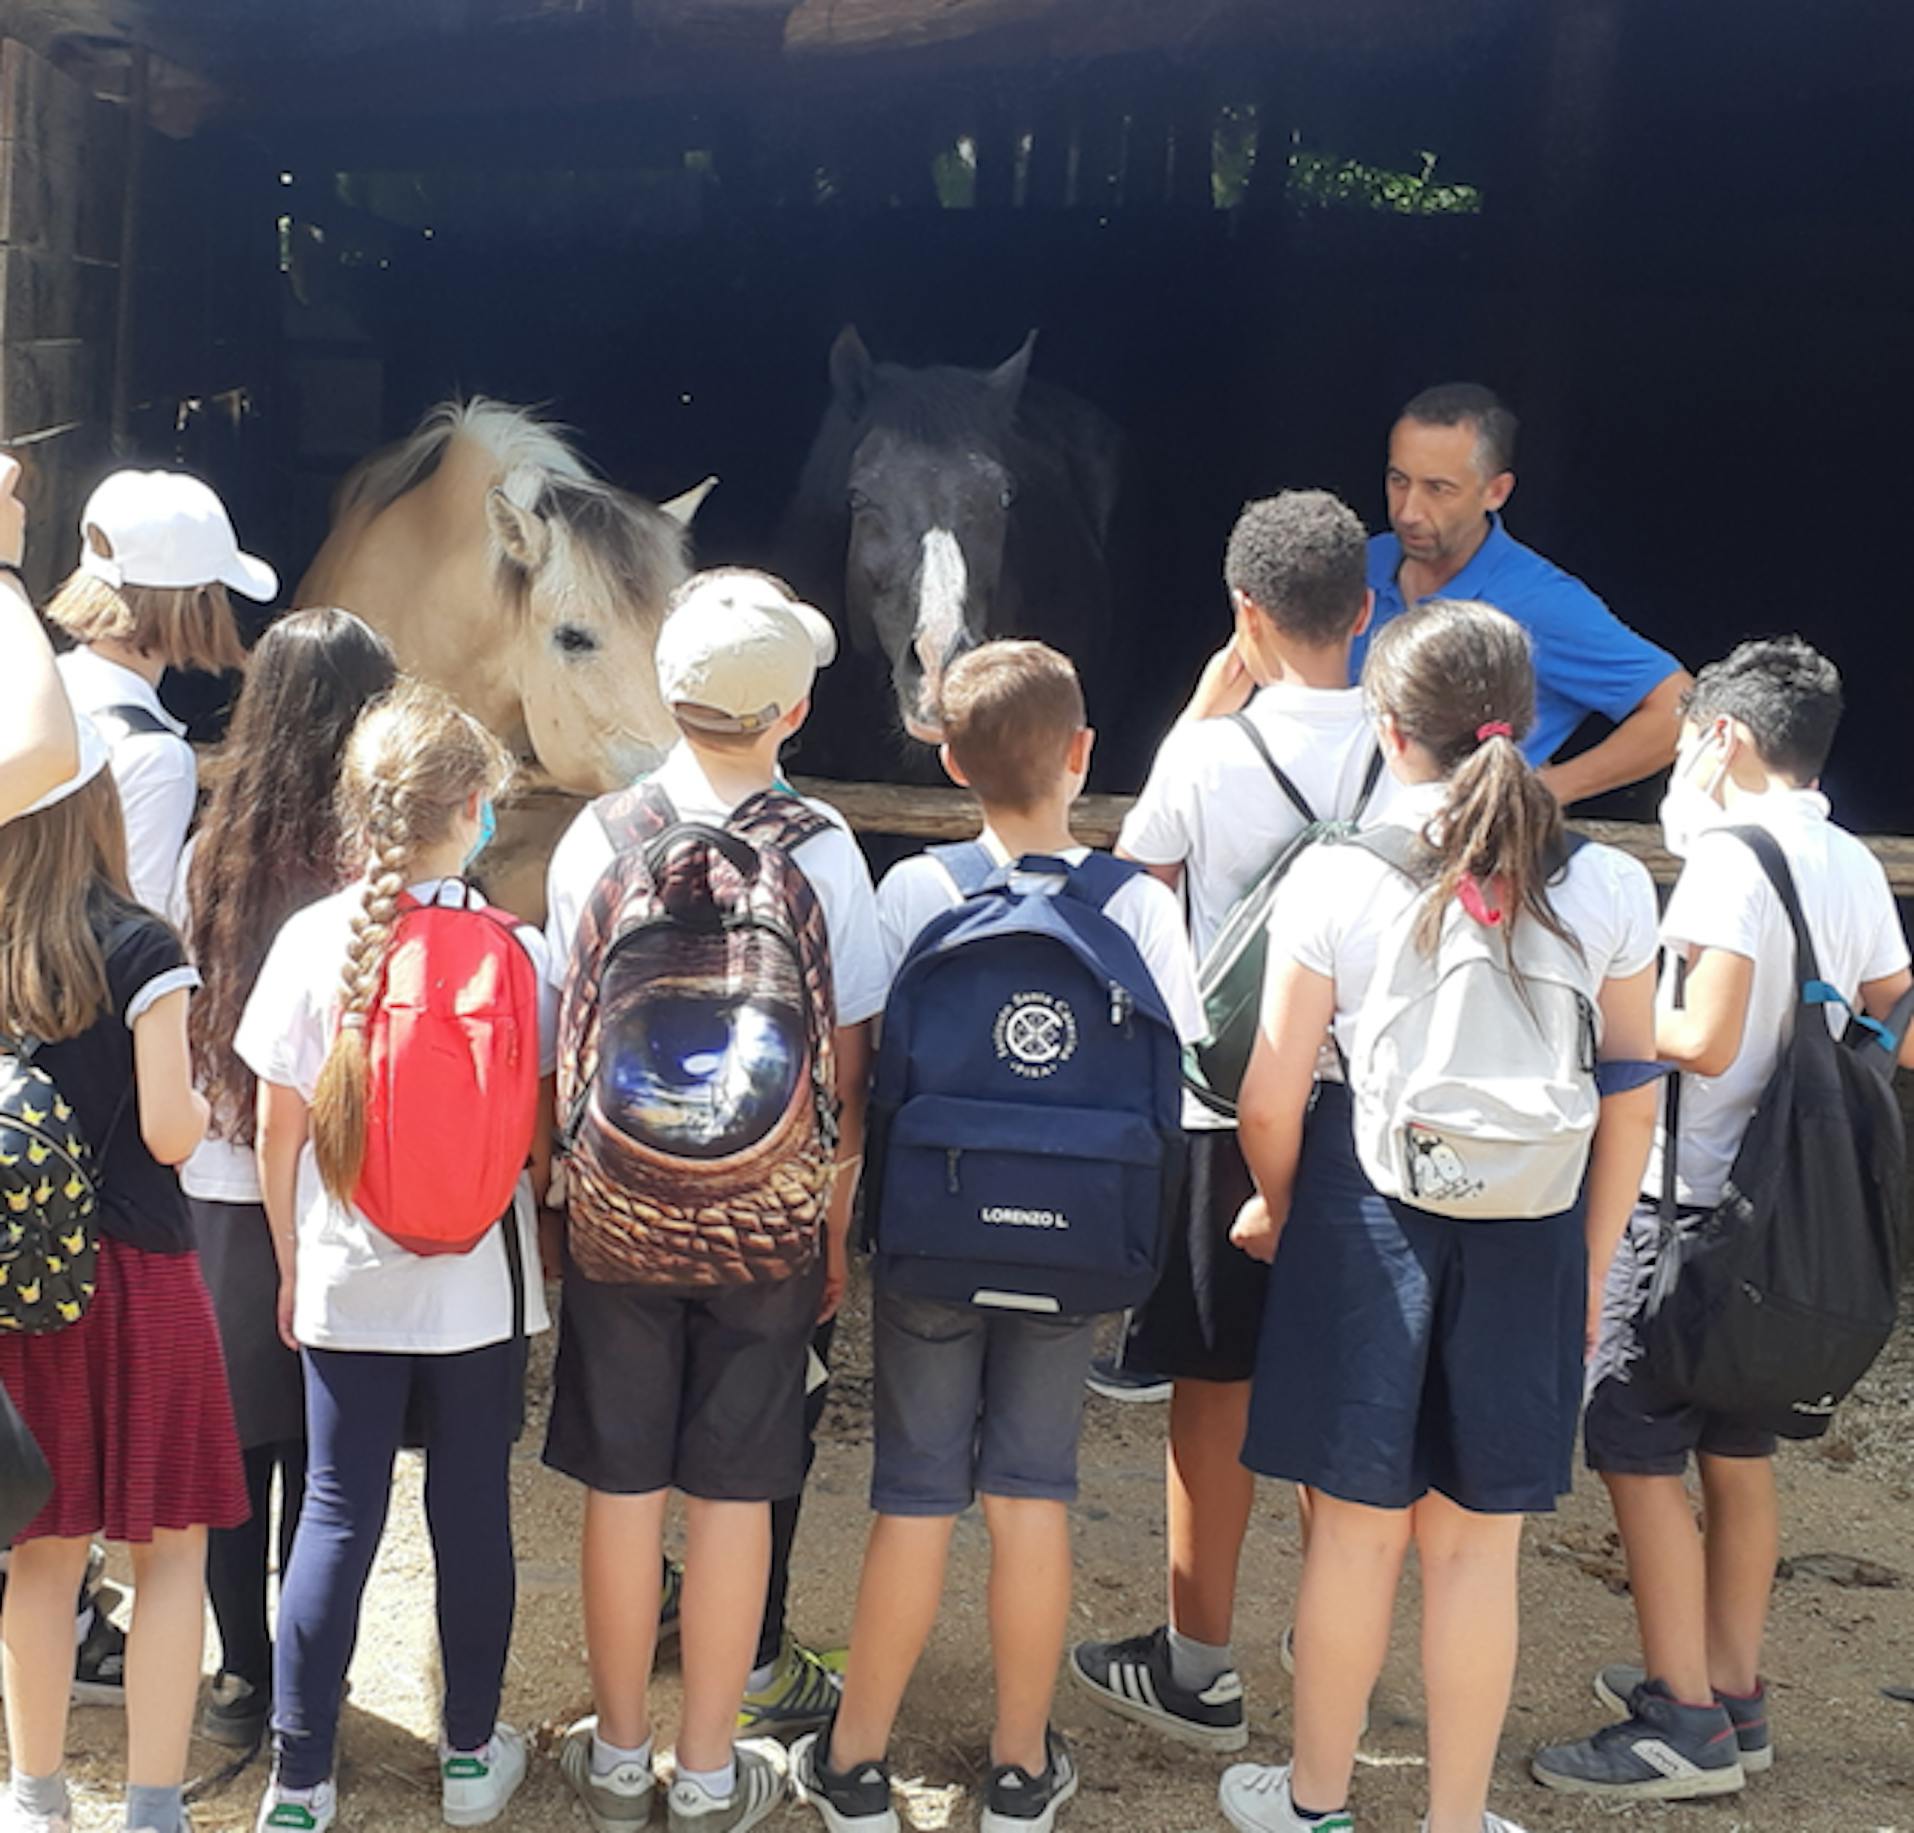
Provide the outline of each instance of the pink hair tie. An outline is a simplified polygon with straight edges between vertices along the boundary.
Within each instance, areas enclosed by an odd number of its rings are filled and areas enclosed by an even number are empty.
[[[1513,728],[1508,722],[1492,721],[1478,727],[1475,734],[1478,743],[1484,743],[1492,738],[1499,737],[1513,739]]]

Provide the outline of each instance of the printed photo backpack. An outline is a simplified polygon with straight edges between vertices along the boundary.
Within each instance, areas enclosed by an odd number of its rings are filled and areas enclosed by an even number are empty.
[[[740,804],[723,827],[682,821],[661,788],[642,784],[593,805],[616,851],[582,913],[568,972],[561,1023],[559,1100],[572,1258],[587,1278],[688,1291],[780,1280],[808,1271],[820,1253],[837,1138],[832,970],[823,911],[793,852],[830,824],[795,795],[772,788]]]

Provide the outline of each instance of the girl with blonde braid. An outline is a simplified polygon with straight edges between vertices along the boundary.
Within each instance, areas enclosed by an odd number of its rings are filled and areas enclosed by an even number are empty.
[[[529,1331],[548,1327],[536,1266],[534,1183],[546,1175],[545,1125],[511,1212],[467,1253],[414,1254],[373,1225],[353,1200],[367,1148],[368,1030],[404,897],[454,908],[484,908],[462,875],[491,834],[491,799],[505,786],[510,760],[480,725],[437,691],[408,682],[364,713],[348,746],[340,784],[341,818],[363,870],[356,884],[295,914],[277,935],[237,1031],[236,1052],[260,1080],[257,1137],[264,1202],[280,1264],[279,1328],[304,1359],[308,1444],[306,1496],[282,1593],[274,1672],[275,1769],[256,1826],[322,1833],[335,1818],[334,1749],[341,1696],[366,1580],[383,1530],[393,1462],[411,1403],[425,1430],[427,1520],[434,1548],[445,1697],[440,1751],[444,1820],[455,1827],[495,1820],[525,1775],[524,1741],[497,1717],[515,1599],[507,1468],[524,1370],[513,1288]],[[540,1071],[550,1073],[554,1015],[549,998],[540,1011]],[[543,938],[523,927],[513,931],[546,982]],[[469,1116],[475,1137],[487,1128],[486,1114]]]

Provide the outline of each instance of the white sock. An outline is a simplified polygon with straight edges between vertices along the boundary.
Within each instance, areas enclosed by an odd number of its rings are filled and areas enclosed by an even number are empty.
[[[779,1670],[780,1662],[775,1660],[752,1669],[747,1679],[746,1691],[753,1693],[760,1692],[769,1687]]]
[[[1234,1666],[1231,1644],[1211,1645],[1194,1640],[1171,1628],[1167,1637],[1172,1677],[1179,1687],[1201,1692]]]
[[[678,1781],[696,1784],[712,1801],[727,1802],[735,1792],[737,1785],[737,1774],[735,1758],[720,1769],[708,1772],[699,1772],[680,1766],[677,1772]]]
[[[653,1740],[650,1736],[638,1747],[629,1749],[616,1746],[607,1741],[594,1729],[592,1736],[591,1769],[594,1776],[608,1776],[621,1766],[634,1764],[649,1770],[653,1752]]]

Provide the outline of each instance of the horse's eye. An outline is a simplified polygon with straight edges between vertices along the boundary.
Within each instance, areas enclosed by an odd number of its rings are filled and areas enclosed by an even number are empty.
[[[1016,490],[1014,484],[1006,483],[1000,493],[1000,505],[1003,510],[1009,510],[1016,499]]]
[[[865,512],[872,507],[871,499],[861,489],[853,488],[848,491],[848,506],[853,514]]]
[[[553,639],[560,651],[569,656],[582,656],[596,652],[600,646],[598,637],[588,629],[568,623],[558,626]]]

